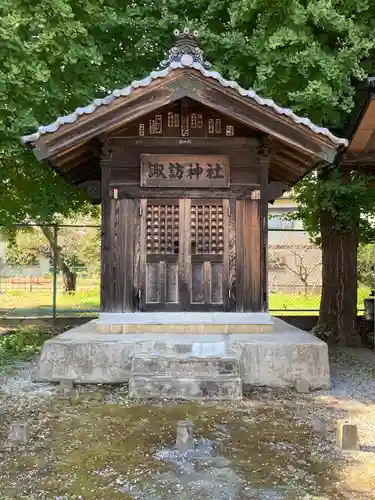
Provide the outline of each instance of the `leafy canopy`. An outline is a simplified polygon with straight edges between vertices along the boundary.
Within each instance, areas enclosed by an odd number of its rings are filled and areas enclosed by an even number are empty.
[[[36,162],[33,155],[19,147],[19,137],[36,129],[38,125],[45,124],[107,92],[126,85],[133,79],[142,77],[155,68],[173,42],[173,29],[186,25],[199,30],[206,58],[227,77],[234,79],[285,106],[290,106],[298,113],[306,114],[315,122],[337,127],[341,124],[353,105],[353,90],[355,82],[364,78],[372,69],[369,57],[374,48],[375,3],[368,0],[221,0],[160,0],[123,2],[118,0],[50,0],[44,1],[2,0],[0,7],[0,55],[2,66],[0,77],[0,179],[0,223],[9,224],[30,219],[42,222],[53,222],[87,207],[84,198],[49,168]]]
[[[322,211],[328,211],[333,217],[333,230],[338,233],[344,233],[353,230],[353,224],[359,223],[359,233],[360,243],[366,244],[375,240],[375,227],[373,214],[375,213],[375,178],[358,171],[348,172],[345,179],[337,168],[333,168],[326,176],[325,181],[319,181],[316,171],[310,174],[297,184],[293,190],[294,197],[299,209],[292,215],[292,219],[302,219],[305,227],[314,243],[321,245],[320,226],[320,215]]]

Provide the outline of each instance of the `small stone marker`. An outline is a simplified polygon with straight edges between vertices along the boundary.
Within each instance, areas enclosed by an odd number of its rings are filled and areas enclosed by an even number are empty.
[[[309,393],[310,391],[310,385],[308,381],[304,379],[297,379],[295,382],[295,389],[297,393]]]
[[[186,420],[182,421],[178,421],[177,427],[176,448],[180,450],[185,450],[193,448],[193,444],[194,430],[193,422]]]
[[[16,421],[11,425],[9,434],[8,439],[13,442],[16,443],[26,443],[28,440],[28,426],[27,422],[23,421]]]
[[[341,449],[346,450],[358,450],[358,434],[357,425],[353,424],[346,420],[338,420],[337,435],[337,444]]]
[[[74,384],[72,380],[61,380],[60,383],[60,390],[63,392],[68,391],[73,389]]]

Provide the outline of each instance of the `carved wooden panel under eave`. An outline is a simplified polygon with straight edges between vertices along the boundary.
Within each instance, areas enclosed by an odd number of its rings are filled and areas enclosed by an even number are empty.
[[[218,113],[203,105],[192,100],[186,100],[182,105],[182,100],[172,104],[145,116],[123,129],[112,132],[110,136],[117,137],[125,136],[130,137],[220,137],[248,136],[252,133],[240,124],[225,116]]]

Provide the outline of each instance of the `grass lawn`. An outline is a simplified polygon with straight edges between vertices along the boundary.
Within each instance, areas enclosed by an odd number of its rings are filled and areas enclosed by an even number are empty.
[[[0,316],[48,316],[52,315],[52,294],[48,291],[10,291],[0,294]],[[278,292],[276,293],[271,293],[269,298],[270,310],[278,315],[318,315],[320,300],[320,293],[310,294]],[[59,292],[57,295],[57,314],[61,316],[64,315],[71,315],[94,314],[99,311],[100,301],[100,296],[99,285],[83,291],[78,290],[75,294],[71,295]],[[369,297],[369,288],[360,288],[358,291],[358,310],[362,311],[364,308],[363,302],[365,297]]]
[[[23,292],[19,291],[10,291],[0,295],[0,316],[48,316],[52,315],[53,309],[53,299],[52,294],[48,291]],[[57,312],[58,315],[71,315],[92,314],[99,311],[100,301],[100,293],[99,289],[90,289],[92,290],[78,291],[74,294],[58,293],[56,298]]]
[[[306,295],[302,293],[288,293],[279,292],[269,294],[269,307],[271,311],[277,312],[277,315],[318,315],[319,311],[321,297],[320,293],[308,294]],[[358,294],[357,307],[359,312],[364,310],[364,299],[369,296],[370,290],[369,288],[358,288]]]

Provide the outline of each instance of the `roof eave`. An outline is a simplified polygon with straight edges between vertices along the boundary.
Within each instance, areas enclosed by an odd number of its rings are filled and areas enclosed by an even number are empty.
[[[81,116],[94,114],[97,109],[103,106],[109,106],[119,98],[125,98],[130,96],[135,90],[148,87],[154,80],[162,80],[176,70],[180,69],[200,72],[202,76],[213,80],[219,83],[222,87],[233,90],[242,97],[248,98],[255,102],[260,106],[270,109],[275,115],[284,116],[293,121],[297,125],[310,130],[318,136],[322,136],[328,139],[334,144],[338,146],[342,144],[347,145],[347,141],[334,135],[327,129],[313,124],[308,118],[295,115],[291,109],[278,106],[272,99],[264,99],[259,96],[252,90],[243,89],[237,82],[225,80],[220,73],[213,71],[208,71],[200,62],[187,65],[182,63],[182,58],[180,62],[172,62],[169,66],[162,70],[153,72],[147,77],[142,80],[132,82],[132,84],[120,90],[116,90],[111,94],[102,99],[97,99],[87,106],[82,108],[78,108],[73,112],[68,115],[60,117],[54,122],[46,126],[39,127],[37,131],[32,134],[21,137],[21,143],[25,145],[30,143],[34,144],[38,142],[40,138],[47,135],[56,133],[60,128],[76,122]]]

